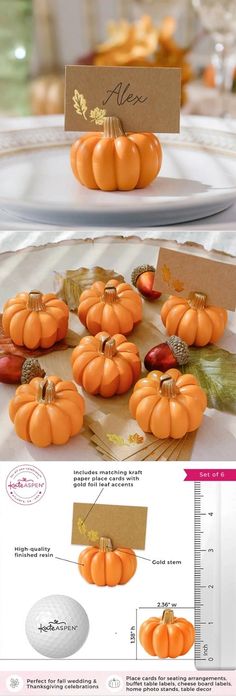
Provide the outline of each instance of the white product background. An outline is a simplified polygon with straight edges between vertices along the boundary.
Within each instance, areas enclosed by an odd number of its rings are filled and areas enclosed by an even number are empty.
[[[140,505],[148,507],[146,546],[145,551],[137,551],[138,555],[153,559],[163,559],[182,560],[182,565],[155,565],[145,560],[138,559],[138,569],[132,580],[126,585],[113,588],[100,588],[87,584],[80,575],[76,565],[54,559],[14,558],[14,546],[50,546],[55,556],[76,561],[81,548],[70,544],[71,536],[73,502],[94,502],[101,488],[73,488],[73,470],[83,470],[83,463],[63,462],[41,462],[36,464],[45,474],[47,481],[47,490],[40,502],[27,508],[14,503],[5,492],[5,480],[14,463],[2,462],[0,475],[1,501],[0,523],[2,532],[1,536],[0,613],[1,618],[0,647],[1,668],[9,669],[10,661],[16,660],[14,668],[45,669],[46,660],[34,651],[28,643],[24,631],[25,618],[31,606],[40,598],[52,594],[65,594],[74,598],[84,606],[90,620],[90,631],[87,641],[78,653],[69,659],[71,669],[92,668],[92,662],[97,669],[102,669],[105,663],[112,669],[121,669],[123,659],[125,668],[159,669],[174,670],[193,668],[193,649],[184,659],[159,661],[151,659],[138,645],[139,662],[135,661],[135,646],[130,643],[130,627],[135,624],[135,609],[141,607],[151,607],[137,613],[141,622],[149,616],[160,615],[161,609],[153,609],[158,602],[170,602],[189,609],[176,609],[176,614],[193,620],[194,589],[193,580],[193,524],[194,520],[193,501],[193,484],[185,482],[184,463],[133,463],[127,468],[133,472],[142,469],[143,474],[133,488],[105,488],[99,500],[102,504]],[[85,462],[86,470],[126,470],[125,464]],[[60,661],[52,660],[49,666],[56,669],[68,669],[68,660]],[[204,463],[195,466],[204,468]]]

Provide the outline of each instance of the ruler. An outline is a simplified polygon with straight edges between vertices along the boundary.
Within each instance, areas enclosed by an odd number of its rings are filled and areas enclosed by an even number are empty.
[[[195,577],[195,627],[196,631],[195,654],[195,665],[198,670],[236,669],[236,482],[194,482],[194,505]]]

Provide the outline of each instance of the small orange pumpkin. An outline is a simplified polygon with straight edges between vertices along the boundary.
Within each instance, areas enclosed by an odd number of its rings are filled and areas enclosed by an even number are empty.
[[[152,656],[156,656],[162,659],[168,658],[176,658],[184,655],[190,650],[194,643],[195,639],[195,630],[192,623],[183,618],[175,617],[173,610],[168,609],[164,611],[162,617],[152,617],[147,620],[141,625],[139,635],[140,642],[145,651]]]
[[[80,297],[78,311],[79,319],[92,335],[95,335],[101,331],[107,332],[111,335],[119,333],[126,335],[130,333],[134,327],[142,318],[142,301],[138,293],[134,291],[130,285],[126,283],[121,283],[116,279],[111,279],[106,283],[99,281],[95,282],[91,287],[83,292]]]
[[[123,129],[120,119],[116,117],[106,117],[104,121],[104,133],[94,132],[84,135],[73,144],[71,150],[71,166],[74,174],[81,184],[90,189],[99,189],[105,191],[128,191],[137,188],[145,188],[154,180],[160,171],[162,160],[162,149],[158,139],[153,133],[133,133],[126,135]]]
[[[157,370],[151,372],[144,378],[137,382],[129,402],[129,408],[132,416],[138,423],[144,432],[150,432],[158,438],[163,439],[171,437],[175,439],[182,438],[188,432],[194,431],[200,426],[204,411],[207,405],[207,399],[205,393],[198,383],[195,377],[190,374],[182,374],[178,369],[171,369],[163,373]]]
[[[103,397],[110,397],[116,394],[122,394],[128,391],[132,385],[139,378],[141,370],[141,362],[139,356],[138,350],[134,343],[129,343],[123,334],[116,334],[111,338],[108,333],[100,332],[95,337],[89,336],[82,338],[79,344],[73,351],[71,358],[74,380],[79,384],[89,393],[95,395],[99,394]]]
[[[207,305],[207,296],[203,293],[195,292],[190,295],[189,299],[174,296],[170,296],[168,300],[163,305],[161,313],[161,317],[169,335],[177,335],[189,345],[204,346],[210,343],[215,343],[220,339],[224,332],[227,321],[227,313],[225,309],[218,307]]]
[[[78,567],[82,576],[88,583],[100,586],[113,586],[125,584],[132,578],[135,573],[137,566],[137,561],[136,556],[133,550],[128,548],[118,548],[113,550],[111,539],[104,537],[100,537],[99,547],[90,546],[85,548],[80,554],[78,561]]]
[[[68,328],[69,310],[65,302],[57,298],[55,294],[43,294],[38,291],[33,291],[29,293],[19,293],[13,298],[7,301],[3,309],[2,323],[4,334],[10,337],[13,342],[19,346],[24,346],[32,350],[39,348],[48,348],[58,341],[62,340],[66,335]]]
[[[79,433],[83,425],[84,405],[84,399],[78,392],[73,382],[69,381],[62,381],[58,376],[51,376],[43,380],[38,377],[31,380],[29,384],[22,385],[17,388],[15,395],[11,401],[9,407],[9,414],[11,419],[14,424],[16,433],[21,439],[28,441],[39,447],[46,447],[52,444],[57,445],[65,444],[71,437]]]

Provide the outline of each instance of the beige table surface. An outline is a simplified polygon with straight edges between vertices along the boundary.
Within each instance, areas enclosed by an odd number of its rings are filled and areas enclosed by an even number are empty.
[[[109,239],[104,242],[97,240],[90,242],[67,242],[0,254],[0,308],[5,300],[20,290],[39,288],[46,292],[54,290],[54,278],[53,271],[64,271],[82,266],[90,267],[97,265],[112,268],[123,274],[128,281],[133,268],[141,263],[155,263],[158,250],[158,243]],[[8,415],[8,403],[15,390],[14,386],[0,384],[0,410],[1,416],[0,439],[0,460],[15,461],[65,460],[92,461],[100,458],[95,449],[82,434],[74,438],[64,447],[50,447],[42,451],[16,437]],[[192,461],[233,461],[236,456],[236,416],[207,409],[202,425],[197,435],[192,455]],[[219,345],[227,349],[235,352],[236,342],[236,314],[230,313],[228,327]],[[159,316],[161,303],[145,303],[145,318],[164,331]],[[44,356],[44,366],[54,373],[55,359],[59,365],[61,356],[65,365],[65,352]],[[104,399],[104,409],[120,413],[118,396],[108,402]],[[96,397],[86,397],[86,407],[87,413],[101,407]],[[82,335],[83,328],[76,316],[72,316],[72,328]],[[66,368],[63,366],[63,378],[71,377],[69,358],[70,351],[67,351],[68,357]],[[190,246],[189,252],[199,254],[199,249]],[[150,348],[154,343],[155,330],[151,337]],[[210,256],[214,258],[221,258],[212,252]]]

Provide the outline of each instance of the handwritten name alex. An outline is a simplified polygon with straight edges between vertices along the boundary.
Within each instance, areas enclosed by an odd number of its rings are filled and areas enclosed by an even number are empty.
[[[139,103],[142,104],[148,101],[148,97],[141,95],[133,94],[130,90],[131,84],[129,83],[124,86],[123,82],[119,82],[113,89],[108,89],[106,92],[107,96],[102,103],[104,107],[114,96],[116,102],[118,106],[122,106],[126,103],[130,103],[134,106]]]

